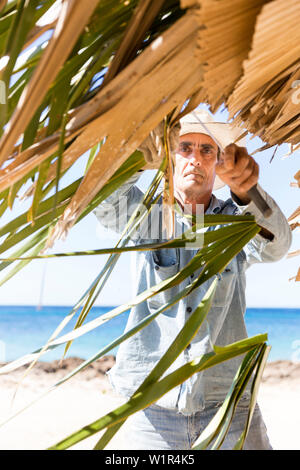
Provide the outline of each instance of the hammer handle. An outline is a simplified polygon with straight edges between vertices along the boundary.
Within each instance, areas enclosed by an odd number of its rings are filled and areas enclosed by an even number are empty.
[[[247,193],[251,199],[255,204],[265,218],[267,218],[271,216],[272,212],[272,210],[267,203],[260,193],[257,188],[257,185],[254,185],[253,187],[249,189]]]

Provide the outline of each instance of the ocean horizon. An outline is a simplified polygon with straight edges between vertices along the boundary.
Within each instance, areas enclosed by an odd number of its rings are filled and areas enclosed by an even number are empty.
[[[71,312],[73,306],[43,306],[39,308],[35,305],[0,305],[0,362],[8,362],[17,359],[42,347],[52,334],[64,317]],[[268,362],[279,360],[291,360],[295,362],[300,361],[300,308],[262,308],[255,307],[246,309],[245,320],[248,336],[252,336],[262,333],[268,333],[268,344],[272,346],[269,356]],[[122,334],[126,325],[129,310],[105,323],[94,330],[74,340],[66,357],[76,356],[87,360]],[[63,344],[41,356],[40,361],[49,361],[61,359],[64,349]],[[86,321],[92,320],[116,307],[109,306],[96,306],[91,309]],[[78,311],[74,317],[60,334],[61,335],[72,330],[78,317]],[[117,347],[105,353],[116,355]]]

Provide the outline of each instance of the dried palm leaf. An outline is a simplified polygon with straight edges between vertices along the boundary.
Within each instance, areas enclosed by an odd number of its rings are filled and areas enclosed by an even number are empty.
[[[49,157],[57,151],[58,145],[58,136],[54,134],[55,135],[50,136],[39,143],[33,145],[19,154],[9,165],[0,171],[0,193],[25,177],[29,173]],[[76,136],[76,131],[75,133],[66,137],[65,141],[66,143],[71,140]],[[56,163],[52,166],[52,170],[54,170],[53,178],[55,177]],[[77,129],[77,134],[80,132]],[[45,181],[47,183],[49,179]]]
[[[300,206],[287,218],[288,222],[294,222],[298,221],[296,219],[300,217]]]
[[[291,183],[291,185],[296,186],[298,186],[300,189],[300,169],[294,176],[295,180],[296,178],[297,183]]]
[[[300,282],[300,268],[299,268],[296,276],[295,276],[291,278],[289,278],[289,281],[294,280],[296,281],[294,282]]]
[[[53,35],[39,64],[29,84],[24,91],[21,97],[17,108],[4,133],[0,141],[0,164],[4,162],[12,151],[14,145],[30,121],[45,95],[50,85],[72,50],[75,43],[98,3],[98,0],[91,0],[87,3],[79,2],[75,0],[64,0],[60,16]]]
[[[120,74],[116,78],[117,83],[125,84],[126,94],[120,88],[118,95],[119,101],[104,114],[92,121],[65,153],[66,161],[69,154],[73,158],[82,154],[101,140],[106,137],[106,141],[101,150],[93,162],[73,199],[55,228],[46,246],[51,247],[56,238],[64,237],[76,220],[88,202],[92,200],[95,195],[119,167],[147,136],[152,129],[178,104],[198,87],[202,77],[202,69],[199,63],[197,42],[199,25],[198,17],[194,14],[187,14],[160,37]],[[94,100],[92,112],[96,113],[97,100]],[[82,117],[77,113],[77,118],[82,125]],[[109,85],[114,86],[114,79]],[[157,92],[153,95],[153,88]],[[144,106],[139,106],[142,101]]]
[[[299,224],[300,218],[300,206],[289,216],[288,221],[290,224],[291,230],[295,230],[298,227],[300,227],[300,222]],[[299,255],[300,254],[300,250],[296,250],[296,251],[288,253],[287,258],[288,258]],[[294,280],[295,278],[295,282],[300,282],[300,267],[297,274],[295,277],[288,279],[290,280]],[[300,177],[300,172],[298,172],[299,174]]]
[[[263,148],[267,148],[273,145],[283,143],[288,141],[293,144],[299,142],[300,133],[298,123],[299,110],[293,100],[293,95],[294,91],[292,85],[300,75],[299,63],[297,65],[290,68],[283,74],[279,77],[277,77],[263,88],[262,92],[257,96],[255,104],[252,106],[251,111],[246,117],[248,126],[253,130],[254,134],[258,135],[269,143]],[[295,151],[292,145],[290,151],[286,156],[290,155]],[[239,118],[244,119],[243,114]]]
[[[204,66],[203,84],[205,101],[209,103],[214,112],[231,94],[237,82],[241,77],[243,71],[242,66],[243,62],[247,57],[250,50],[256,18],[262,7],[267,2],[264,0],[253,0],[249,2],[242,0],[202,0],[200,15],[204,26],[201,30],[200,35],[201,59]]]
[[[299,22],[300,6],[298,0],[275,0],[266,4],[257,18],[252,46],[248,59],[244,63],[244,74],[227,102],[231,117],[239,113],[236,119],[236,123],[243,123],[247,130],[259,136],[271,146],[283,142],[298,143],[300,136],[300,131],[297,121],[300,109],[291,102],[292,85],[299,76],[300,36]]]
[[[292,252],[290,252],[288,253],[287,258],[288,258],[300,255],[300,249]]]
[[[290,227],[291,231],[295,230],[296,228],[300,227],[300,223],[298,222],[290,224]]]
[[[199,4],[198,0],[180,0],[180,4],[182,9],[190,8],[196,6],[200,5]]]
[[[39,144],[38,140],[42,139],[47,132],[47,128],[41,128],[36,135],[37,143],[27,152],[18,153],[20,146],[16,146],[13,154],[8,157],[8,159],[15,157],[15,161],[5,169],[7,173],[13,172],[7,184],[11,184],[16,182],[18,178],[22,178],[26,172],[26,169],[31,169],[49,156],[49,152],[45,152],[46,149],[49,143],[47,139]],[[68,112],[69,116],[72,120],[71,125],[68,126],[66,142],[71,139],[85,128],[82,122],[78,127],[78,120],[74,119],[77,109]],[[68,156],[68,160],[65,158],[62,164],[61,172],[67,168],[69,168],[80,155],[79,153],[76,157],[70,153]],[[54,178],[56,170],[56,163],[50,166],[52,167],[46,180],[46,184]],[[118,97],[116,90],[110,89],[106,86],[107,96],[113,96],[114,100],[107,100],[114,102],[116,97]],[[105,101],[103,95],[99,97],[102,105],[101,110],[97,110],[98,114],[104,111],[105,105]],[[56,142],[58,146],[59,138],[59,132],[50,136],[53,138],[52,143]],[[92,116],[87,107],[88,114],[85,115],[85,122],[89,122],[92,120]],[[28,190],[28,194],[32,194],[35,188],[35,184]],[[1,183],[5,188],[6,184],[5,179],[2,179]],[[27,161],[26,165],[19,166],[20,163],[24,163],[25,159]],[[31,157],[35,157],[32,162],[28,161]],[[56,150],[55,146],[51,146],[52,151]],[[82,107],[79,107],[79,110],[82,114]],[[111,104],[108,104],[107,108],[111,108]],[[123,88],[124,94],[127,90]],[[73,122],[75,126],[71,126]]]
[[[173,164],[171,150],[171,146],[170,142],[169,133],[165,125],[165,137],[166,147],[167,165],[164,176],[165,180],[163,195],[163,228],[166,232],[166,236],[168,239],[175,236],[175,222],[174,199],[174,192],[173,169]]]
[[[165,0],[145,0],[140,2],[132,17],[125,34],[120,47],[117,52],[104,78],[103,85],[104,86],[122,70],[134,57],[144,38],[145,34],[153,22],[160,10]]]

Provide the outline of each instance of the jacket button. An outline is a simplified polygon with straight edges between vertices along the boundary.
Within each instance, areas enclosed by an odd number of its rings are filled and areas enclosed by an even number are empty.
[[[186,309],[188,313],[191,313],[192,312],[192,308],[191,307],[187,307],[187,309]]]
[[[155,270],[159,270],[159,266],[157,265],[155,265]]]
[[[194,276],[193,272],[190,276],[192,279]]]

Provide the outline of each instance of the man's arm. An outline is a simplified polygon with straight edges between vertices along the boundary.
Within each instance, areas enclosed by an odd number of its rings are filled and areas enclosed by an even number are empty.
[[[261,187],[258,183],[259,171],[259,167],[253,158],[248,153],[246,147],[239,147],[235,144],[231,144],[225,148],[221,158],[216,167],[216,172],[223,181],[230,187],[232,198],[239,207],[238,213],[245,214],[254,215],[257,223],[261,228],[259,234],[244,248],[247,258],[248,265],[257,262],[270,262],[279,260],[287,253],[291,244],[292,235],[289,225],[284,215],[276,203]],[[255,205],[250,199],[247,191],[256,184],[258,190],[269,206],[273,211],[271,216],[266,219]]]
[[[242,215],[254,215],[257,223],[263,229],[243,248],[246,254],[248,266],[254,263],[261,262],[269,262],[278,261],[286,255],[290,247],[292,239],[292,235],[291,230],[286,218],[276,203],[270,195],[263,190],[261,186],[257,184],[258,191],[260,192],[272,210],[272,215],[266,219],[263,216],[260,211],[251,200],[248,204],[241,204],[241,200],[236,198],[235,194],[231,192],[232,198],[238,207],[238,212]]]
[[[135,184],[142,173],[137,173],[132,176],[111,195],[107,198],[97,207],[93,211],[101,225],[118,233],[122,233],[135,209],[142,199],[143,193]]]
[[[242,194],[237,195],[231,191],[231,196],[234,201],[237,204],[241,207],[244,207],[250,204],[251,200],[250,198]],[[261,229],[259,233],[262,237],[271,241],[274,239],[274,234],[267,229],[263,227],[261,227]]]

